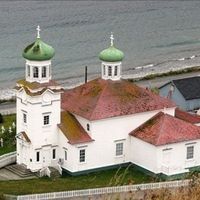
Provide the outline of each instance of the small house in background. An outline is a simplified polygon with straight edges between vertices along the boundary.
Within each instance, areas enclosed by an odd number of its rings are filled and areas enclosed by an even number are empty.
[[[173,80],[165,84],[159,88],[159,94],[164,97],[166,97],[172,100],[176,103],[177,106],[186,111],[190,111],[195,109],[199,109],[200,107],[200,76],[196,76],[196,77],[185,78],[181,79]]]

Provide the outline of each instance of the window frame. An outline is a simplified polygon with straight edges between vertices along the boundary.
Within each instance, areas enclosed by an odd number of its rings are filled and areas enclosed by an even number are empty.
[[[39,78],[39,68],[36,66],[34,66],[33,69],[33,78]]]
[[[115,156],[118,157],[125,155],[124,154],[124,142],[120,141],[121,142],[116,142],[115,147]]]
[[[27,124],[27,113],[26,112],[22,112],[23,123],[26,124]]]
[[[190,146],[187,146],[186,149],[186,158],[187,160],[191,160],[194,159],[194,145]]]
[[[36,151],[36,162],[40,162],[40,151]]]
[[[117,76],[118,74],[118,68],[117,64],[114,68],[114,76]]]
[[[52,159],[55,160],[56,158],[56,149],[54,147],[52,150]]]
[[[68,159],[68,153],[66,149],[64,149],[64,160],[67,161]]]
[[[79,163],[85,163],[86,161],[86,149],[85,148],[83,149],[79,149]]]
[[[88,122],[86,126],[87,126],[87,131],[90,131],[90,124]]]
[[[47,66],[43,66],[42,69],[42,78],[46,78],[47,76]]]
[[[50,125],[50,114],[43,114],[43,126],[47,126]],[[47,119],[46,120],[46,118],[47,118]],[[48,123],[47,124],[47,122],[48,122]]]
[[[103,74],[105,77],[106,73],[106,67],[107,66],[103,65]]]
[[[112,66],[108,66],[108,77],[111,77],[112,75]]]

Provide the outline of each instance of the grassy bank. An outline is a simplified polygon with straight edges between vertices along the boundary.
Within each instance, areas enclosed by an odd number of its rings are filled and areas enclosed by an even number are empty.
[[[125,168],[117,169],[112,169],[104,171],[92,173],[84,175],[74,176],[66,175],[62,178],[54,180],[47,178],[34,179],[30,180],[8,181],[0,181],[0,193],[9,194],[13,194],[17,195],[39,193],[54,192],[72,190],[84,189],[101,187],[105,187],[119,185],[142,183],[152,182],[156,180],[155,179],[139,171],[134,167]]]
[[[200,66],[196,66],[194,67],[183,69],[177,70],[161,73],[153,73],[140,78],[128,79],[128,81],[133,82],[135,82],[143,80],[151,80],[157,78],[171,76],[183,74],[193,72],[199,72],[200,70]]]

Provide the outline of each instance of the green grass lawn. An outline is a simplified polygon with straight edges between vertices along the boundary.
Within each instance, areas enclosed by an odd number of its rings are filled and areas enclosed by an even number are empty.
[[[0,156],[4,154],[10,153],[11,152],[16,151],[16,147],[11,145],[11,146],[0,147]]]
[[[37,193],[44,193],[49,192],[74,190],[91,188],[104,187],[120,185],[132,184],[152,182],[156,180],[155,179],[139,171],[135,167],[131,167],[127,168],[124,167],[120,169],[112,169],[104,171],[97,172],[84,175],[75,176],[65,175],[61,178],[53,180],[49,178],[44,178],[28,180],[8,181],[0,181],[0,193],[9,194],[13,194],[17,195]]]
[[[16,125],[16,115],[14,114],[10,115],[4,115],[3,118],[4,119],[3,123],[0,123],[0,137],[4,137],[3,136],[1,133],[1,128],[3,125],[6,130],[11,126],[12,126],[12,124],[14,121]],[[0,156],[6,153],[8,153],[16,150],[16,148],[14,144],[13,143],[9,143],[10,141],[9,139],[9,142],[4,141],[4,147],[0,147]],[[15,134],[16,133],[12,134],[13,139],[14,141]],[[7,134],[6,132],[3,134]]]

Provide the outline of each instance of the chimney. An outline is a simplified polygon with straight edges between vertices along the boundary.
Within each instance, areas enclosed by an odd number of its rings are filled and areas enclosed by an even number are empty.
[[[87,83],[87,66],[85,66],[85,83]]]

